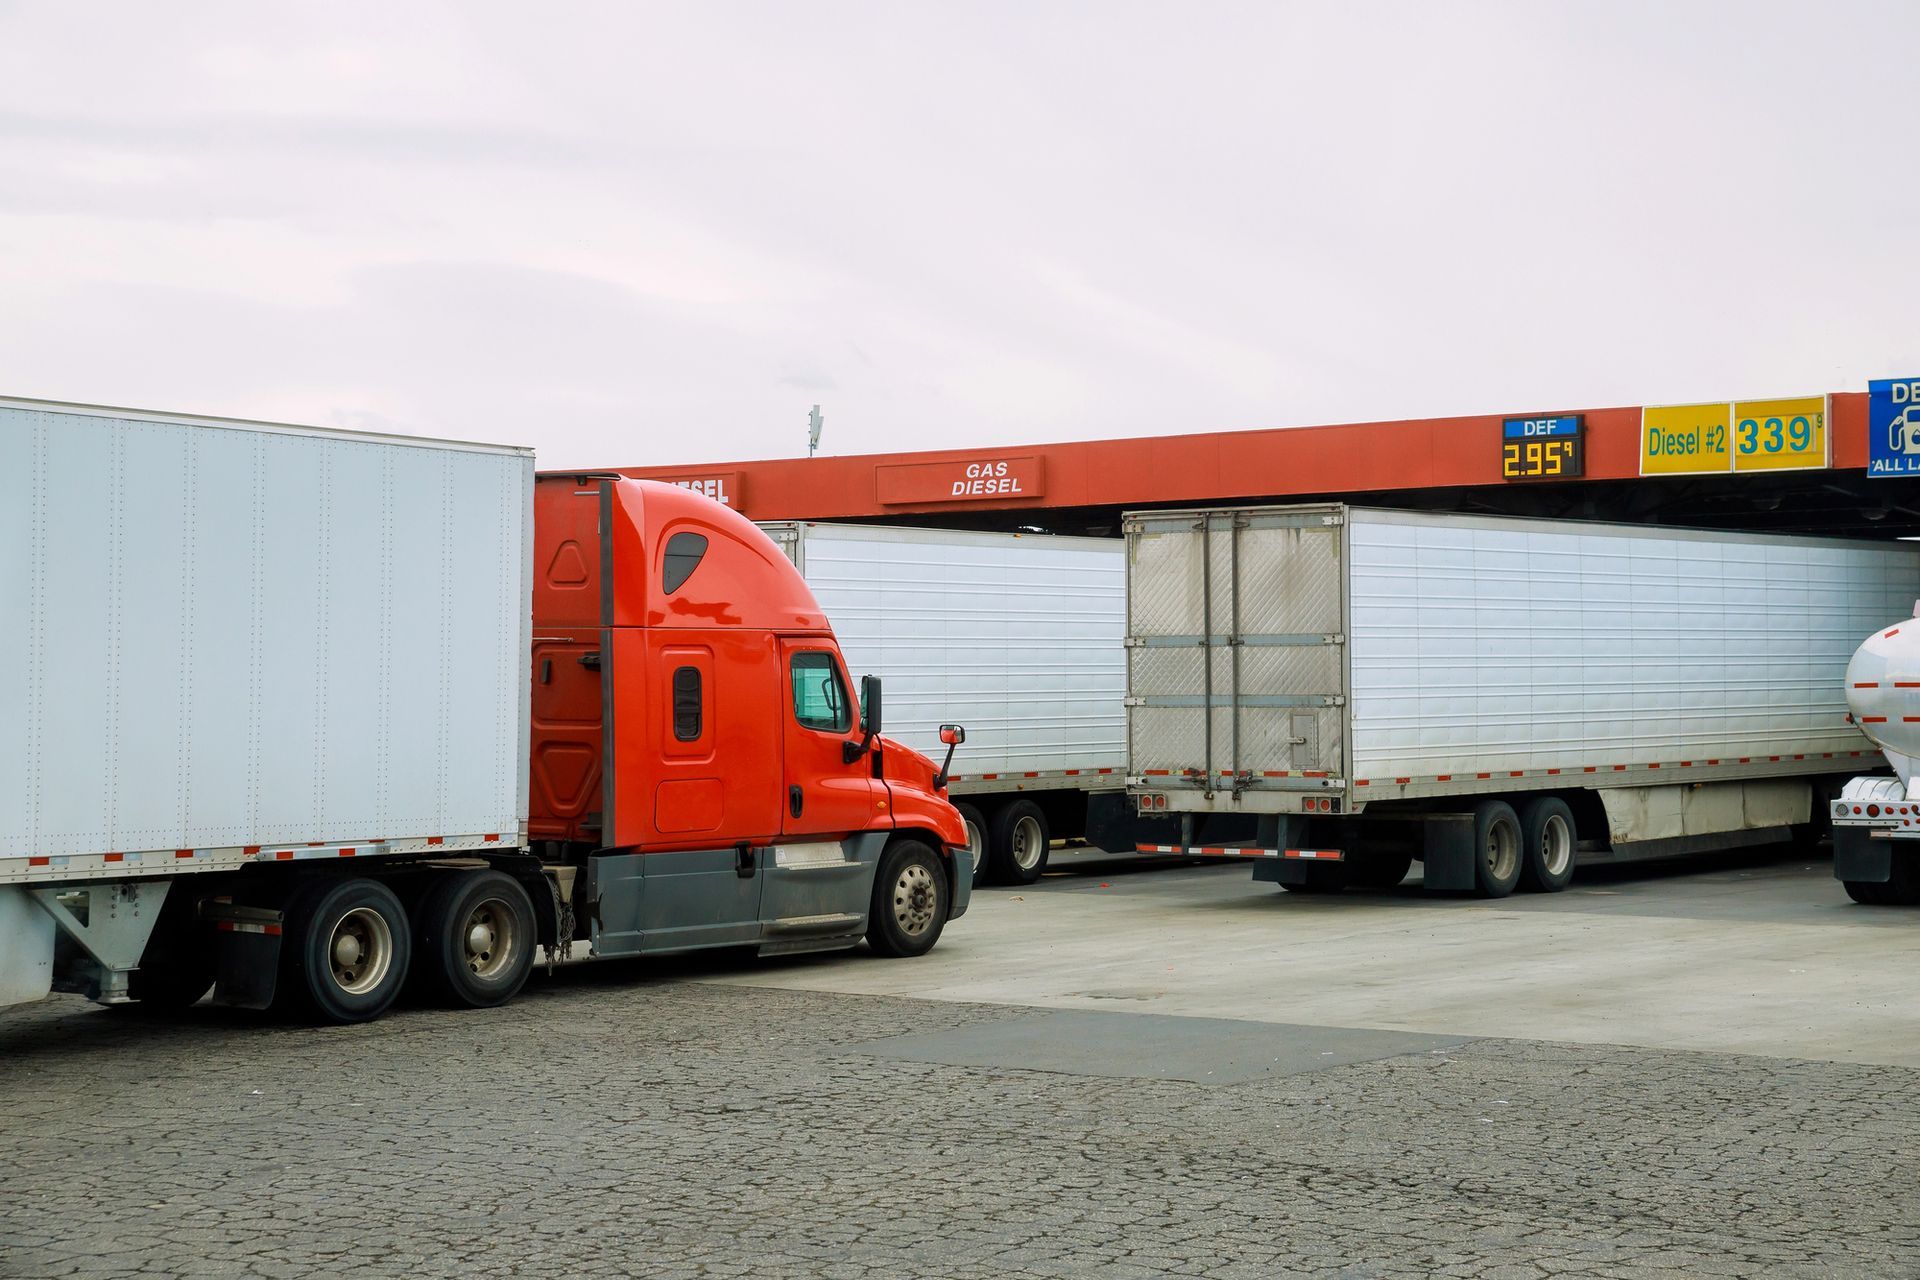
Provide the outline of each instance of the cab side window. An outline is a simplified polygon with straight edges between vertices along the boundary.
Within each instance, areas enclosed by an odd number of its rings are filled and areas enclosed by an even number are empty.
[[[673,534],[666,543],[663,560],[662,589],[670,594],[680,589],[698,566],[708,549],[708,538],[696,533],[683,532]]]
[[[795,719],[802,727],[831,732],[846,732],[852,728],[850,701],[832,654],[822,651],[804,651],[793,654],[791,660],[791,680]]]

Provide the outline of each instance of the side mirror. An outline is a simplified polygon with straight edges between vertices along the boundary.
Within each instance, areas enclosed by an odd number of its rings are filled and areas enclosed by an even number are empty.
[[[862,676],[860,692],[862,739],[857,742],[849,740],[843,744],[843,762],[850,765],[871,749],[874,739],[881,731],[883,698],[881,678],[871,675]]]
[[[964,742],[966,738],[964,727],[956,724],[944,724],[939,727],[939,740],[947,746],[946,756],[933,782],[933,787],[936,791],[946,788],[950,775],[950,769],[956,747]]]

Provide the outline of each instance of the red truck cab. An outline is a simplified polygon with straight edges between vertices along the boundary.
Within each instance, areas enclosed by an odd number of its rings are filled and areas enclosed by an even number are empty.
[[[828,620],[798,570],[763,532],[728,507],[676,485],[614,477],[541,475],[534,488],[534,562],[529,839],[549,862],[584,863],[585,874],[568,889],[577,924],[599,955],[627,955],[745,944],[769,953],[841,948],[862,940],[888,955],[922,955],[969,902],[971,869],[963,821],[946,797],[944,767],[880,734],[881,682],[868,676],[857,697]]]

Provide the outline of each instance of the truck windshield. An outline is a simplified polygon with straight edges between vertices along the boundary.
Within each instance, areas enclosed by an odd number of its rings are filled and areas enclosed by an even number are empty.
[[[831,654],[824,651],[805,651],[792,654],[791,673],[795,718],[801,726],[824,731],[845,732],[851,728],[849,699]]]

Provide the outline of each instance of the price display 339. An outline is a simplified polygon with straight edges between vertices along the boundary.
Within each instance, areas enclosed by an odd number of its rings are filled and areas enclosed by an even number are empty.
[[[1584,473],[1584,423],[1582,415],[1575,415],[1504,419],[1502,438],[1502,478],[1511,481],[1564,479],[1581,477]]]

